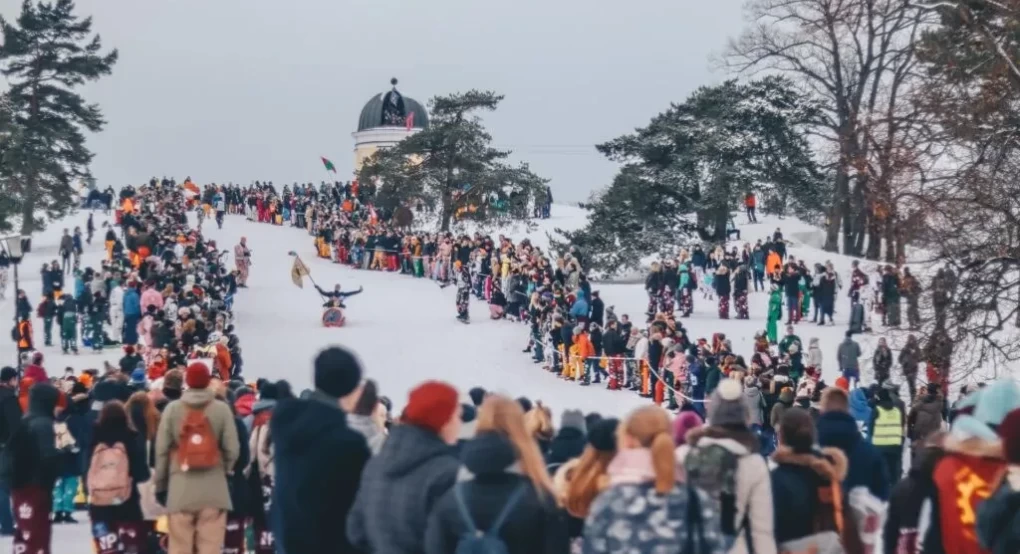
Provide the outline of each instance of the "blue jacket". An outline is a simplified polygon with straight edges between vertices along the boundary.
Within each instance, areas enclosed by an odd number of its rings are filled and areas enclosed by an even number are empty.
[[[848,472],[843,484],[844,491],[848,492],[857,487],[866,487],[872,495],[884,501],[888,500],[890,493],[890,482],[888,468],[876,448],[864,440],[857,422],[850,414],[843,412],[828,412],[820,414],[816,423],[819,445],[823,447],[836,447],[843,451],[848,461]]]
[[[136,289],[132,288],[128,288],[124,293],[123,300],[123,308],[125,317],[136,316],[141,317],[140,295]]]
[[[589,307],[588,303],[583,296],[578,296],[570,310],[570,315],[575,318],[582,317],[587,318],[589,314]]]
[[[849,394],[849,408],[850,414],[857,423],[860,428],[862,435],[865,439],[869,439],[867,431],[871,421],[873,412],[872,408],[869,404],[866,394],[863,388],[856,388]]]

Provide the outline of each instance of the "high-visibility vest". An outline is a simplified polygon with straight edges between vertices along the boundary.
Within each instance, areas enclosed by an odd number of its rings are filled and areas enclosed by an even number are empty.
[[[897,446],[901,445],[903,440],[902,431],[902,414],[899,409],[895,408],[886,409],[881,407],[877,407],[878,415],[875,421],[872,439],[872,444],[876,446]]]

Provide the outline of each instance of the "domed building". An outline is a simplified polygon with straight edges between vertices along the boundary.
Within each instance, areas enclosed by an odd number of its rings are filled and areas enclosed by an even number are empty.
[[[359,118],[357,131],[352,134],[355,141],[355,156],[354,165],[355,171],[360,171],[363,161],[381,148],[389,148],[411,135],[428,127],[428,114],[425,108],[417,101],[400,93],[396,88],[397,81],[394,77],[391,81],[392,90],[378,94],[370,99],[363,108]]]

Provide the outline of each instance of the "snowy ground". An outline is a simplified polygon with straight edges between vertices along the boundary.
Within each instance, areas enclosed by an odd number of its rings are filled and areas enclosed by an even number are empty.
[[[208,219],[203,230],[221,248],[231,249],[245,235],[255,260],[247,290],[241,291],[235,301],[236,329],[241,340],[245,378],[288,379],[298,391],[311,386],[311,363],[318,350],[332,343],[350,347],[361,356],[367,376],[379,382],[382,393],[393,399],[398,413],[410,388],[428,378],[450,381],[465,393],[471,386],[542,400],[558,411],[569,408],[619,415],[647,402],[632,393],[567,383],[540,369],[521,350],[527,342],[527,326],[489,319],[486,305],[472,301],[470,326],[455,322],[454,288],[441,289],[431,281],[393,274],[353,270],[315,257],[312,238],[303,230],[252,223],[239,216],[228,216],[221,231]],[[732,341],[736,352],[750,358],[754,333],[764,329],[768,294],[752,292],[749,303],[751,320],[718,320],[715,303],[696,297],[694,317],[682,320],[692,339],[723,331]],[[366,288],[364,294],[348,299],[347,326],[336,330],[320,326],[321,300],[308,283],[303,290],[293,285],[289,273],[292,249],[310,266],[312,277],[325,289],[339,282],[345,289]],[[831,259],[846,283],[851,259],[827,254],[810,245],[817,230],[797,221],[762,218],[762,224],[741,226],[742,239],[752,243],[780,227],[793,243],[789,253],[812,264]],[[80,213],[50,224],[48,229],[34,238],[34,251],[23,260],[20,284],[35,307],[41,291],[39,267],[55,258],[62,228],[85,227],[86,214]],[[795,329],[806,345],[811,337],[819,337],[824,358],[824,378],[831,383],[836,377],[835,351],[845,332],[850,304],[842,291],[837,301],[836,326],[820,327],[804,322]],[[642,284],[595,284],[607,305],[641,323],[647,301]],[[556,205],[551,219],[542,221],[534,231],[508,230],[505,234],[518,240],[527,234],[535,244],[546,245],[546,232],[556,227],[571,229],[584,225],[585,215],[581,209]],[[98,354],[62,355],[57,348],[45,348],[46,366],[51,375],[60,374],[65,366],[80,370],[101,365],[104,360],[115,361],[121,354],[118,348]],[[87,525],[57,527],[54,553],[89,553]],[[98,267],[102,254],[103,229],[87,249],[82,265]],[[13,323],[13,282],[6,300],[0,303],[0,314]],[[13,363],[17,357],[11,341],[0,341],[0,359]],[[874,349],[873,337],[858,338],[867,355]],[[97,227],[106,219],[98,211],[95,220]],[[41,342],[40,323],[34,322]],[[867,362],[864,373],[870,379]]]

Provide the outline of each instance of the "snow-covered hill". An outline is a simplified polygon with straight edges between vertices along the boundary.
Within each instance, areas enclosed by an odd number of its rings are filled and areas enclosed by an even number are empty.
[[[249,289],[239,292],[235,302],[236,329],[241,340],[245,378],[289,379],[297,391],[311,386],[311,362],[318,350],[333,343],[350,347],[362,357],[368,378],[376,379],[383,394],[393,399],[398,414],[410,388],[426,379],[447,380],[465,392],[475,385],[510,395],[541,399],[558,411],[570,408],[619,416],[647,402],[628,391],[609,391],[597,386],[584,387],[566,382],[540,369],[520,350],[526,345],[528,332],[526,325],[489,320],[487,306],[473,300],[471,325],[455,322],[454,288],[441,289],[431,281],[393,274],[355,270],[316,258],[311,237],[303,230],[252,223],[239,216],[228,216],[221,231],[209,220],[203,230],[222,248],[230,248],[244,236],[255,254]],[[718,331],[728,335],[737,353],[750,357],[754,333],[764,329],[768,294],[750,293],[750,320],[718,320],[715,303],[696,297],[694,316],[682,321],[691,337],[710,337]],[[760,224],[740,226],[743,239],[732,244],[753,243],[780,228],[792,243],[788,252],[810,264],[831,260],[846,282],[852,259],[819,250],[818,230],[802,222],[762,217]],[[345,290],[364,286],[364,293],[348,300],[347,326],[338,329],[321,327],[321,300],[311,287],[297,288],[289,276],[291,250],[298,252],[311,269],[312,276],[324,289],[340,282]],[[39,267],[56,257],[61,229],[85,225],[86,214],[79,213],[53,223],[34,239],[35,249],[21,264],[21,287],[26,290],[34,307],[41,293]],[[796,326],[796,332],[805,342],[817,336],[824,356],[823,377],[831,383],[837,376],[835,353],[847,326],[850,305],[843,290],[837,300],[836,325],[822,327],[806,322]],[[629,314],[636,322],[642,321],[647,299],[642,284],[597,284],[593,286],[618,315]],[[505,229],[504,234],[518,240],[527,235],[537,245],[547,245],[546,232],[556,228],[577,229],[585,223],[586,215],[582,209],[556,205],[550,219],[537,222],[535,230]],[[57,348],[45,348],[46,366],[52,376],[69,366],[77,370],[101,366],[104,360],[115,361],[122,353],[111,349],[100,354],[62,355]],[[87,553],[87,526],[58,526],[56,553]],[[99,240],[87,247],[83,263],[97,268],[104,251]],[[0,340],[0,359],[12,364],[17,360],[13,343]],[[13,282],[0,311],[13,324]],[[874,350],[874,335],[857,338],[868,356]],[[870,364],[864,363],[865,380],[870,380]],[[107,218],[96,212],[96,226]]]

